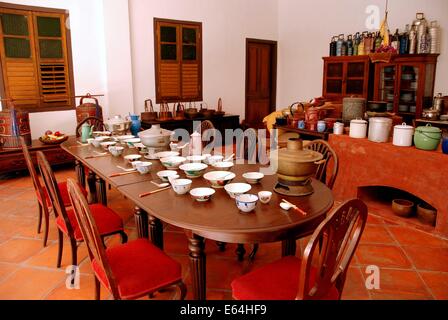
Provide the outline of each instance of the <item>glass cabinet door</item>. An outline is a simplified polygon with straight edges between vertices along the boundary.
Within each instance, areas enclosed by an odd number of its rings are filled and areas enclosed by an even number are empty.
[[[387,101],[387,111],[392,112],[394,108],[395,91],[396,81],[396,65],[386,65],[380,68],[380,73],[379,96],[379,101]]]
[[[341,61],[336,63],[328,63],[327,67],[326,84],[326,92],[329,94],[342,94],[343,88],[343,77],[344,65]]]
[[[400,82],[399,95],[398,112],[405,115],[415,115],[417,110],[417,97],[419,78],[421,71],[418,66],[410,65],[400,65]]]
[[[365,66],[364,62],[348,62],[347,65],[346,91],[346,95],[358,95],[362,96],[364,92],[364,74]]]

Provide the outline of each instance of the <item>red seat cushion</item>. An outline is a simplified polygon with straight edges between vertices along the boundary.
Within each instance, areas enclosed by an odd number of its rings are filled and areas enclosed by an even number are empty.
[[[122,299],[135,299],[157,290],[166,286],[180,281],[182,276],[180,264],[168,256],[162,251],[146,239],[139,239],[125,244],[106,249],[106,255],[113,275],[118,287],[119,294]],[[97,261],[93,259],[92,267],[100,282],[110,290],[109,282],[106,277],[105,272]]]
[[[70,199],[68,194],[67,183],[68,182],[62,182],[57,184],[60,192],[63,203],[65,207],[70,207],[71,205]],[[43,186],[43,191],[45,195],[46,199],[47,206],[50,207],[51,205],[51,201],[49,197],[49,195],[46,188],[44,187]],[[87,197],[87,191],[82,186],[78,184],[84,196]],[[38,199],[41,204],[42,204],[42,199],[41,201],[40,197],[38,193]]]
[[[295,300],[298,292],[300,270],[302,261],[296,257],[288,256],[277,261],[266,265],[234,280],[231,285],[234,298],[240,300]],[[339,295],[338,290],[333,286],[323,300],[339,300]],[[312,282],[317,270],[312,268],[310,281]]]
[[[97,225],[100,235],[106,235],[115,233],[123,230],[123,222],[121,218],[114,211],[107,207],[103,205],[99,204],[92,204],[94,205],[89,205],[89,207]],[[71,224],[74,230],[74,235],[76,240],[80,241],[84,240],[73,210],[68,210],[67,213]],[[56,222],[59,229],[66,234],[68,233],[64,219],[60,216],[57,217]]]

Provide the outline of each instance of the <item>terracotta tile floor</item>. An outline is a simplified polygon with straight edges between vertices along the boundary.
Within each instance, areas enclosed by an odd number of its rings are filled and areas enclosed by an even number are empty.
[[[370,212],[367,226],[360,244],[349,270],[342,299],[448,299],[448,240],[439,238],[423,232],[385,220]],[[70,248],[65,241],[64,253],[61,270],[55,267],[57,250],[57,232],[52,219],[48,247],[42,248],[42,236],[36,232],[37,222],[37,207],[31,181],[26,175],[0,180],[0,299],[93,299],[94,295],[93,277],[85,246],[81,245],[79,251],[81,277],[79,290],[68,290],[65,285],[66,279],[65,268],[70,262]],[[230,283],[235,277],[276,259],[280,257],[280,243],[262,244],[253,264],[248,261],[238,262],[235,256],[236,245],[228,245],[226,252],[219,252],[213,240],[206,242],[207,263],[207,299],[231,299]],[[187,298],[192,298],[187,243],[186,238],[182,231],[174,227],[166,226],[164,235],[166,252],[182,264],[184,279],[190,289]],[[126,230],[130,239],[136,239],[136,231],[132,211],[132,204],[115,190],[108,192],[109,205],[118,212],[126,222]],[[366,266],[374,264],[381,269],[380,290],[366,290]],[[59,181],[75,176],[73,169],[63,169],[55,172]],[[174,293],[169,291],[155,295],[154,299],[170,299]],[[107,239],[107,246],[120,244],[119,236]],[[307,244],[307,239],[300,239],[298,243],[298,253]],[[102,299],[111,299],[110,295],[103,288]]]

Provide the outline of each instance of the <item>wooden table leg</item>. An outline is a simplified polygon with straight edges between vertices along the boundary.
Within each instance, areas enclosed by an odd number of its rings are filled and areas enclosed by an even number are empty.
[[[244,255],[245,257],[246,252],[244,244],[239,244],[238,243],[237,248],[235,252],[237,255],[238,261],[243,261],[244,259]]]
[[[149,222],[149,233],[151,242],[156,246],[162,250],[163,250],[163,225],[161,221],[157,218],[153,216],[149,215],[148,214]]]
[[[76,160],[75,163],[75,168],[77,176],[78,183],[84,188],[86,187],[85,172],[83,164],[78,160]]]
[[[195,300],[206,300],[206,258],[204,250],[205,246],[205,242],[204,238],[190,232],[187,234],[189,241],[189,246],[190,254],[189,252],[191,274],[192,278],[193,294]]]
[[[98,203],[102,204],[105,206],[107,206],[107,194],[106,185],[105,181],[98,176],[96,176],[96,187]]]
[[[98,200],[96,186],[96,176],[94,172],[90,171],[89,171],[87,179],[87,183],[89,188],[90,196],[90,203],[98,203]]]
[[[283,257],[288,256],[295,256],[296,252],[296,240],[294,239],[290,239],[282,241],[282,255]]]
[[[148,216],[147,212],[143,210],[138,207],[134,207],[134,217],[138,233],[138,237],[140,238],[144,238],[148,239],[148,233],[149,235],[148,228]]]

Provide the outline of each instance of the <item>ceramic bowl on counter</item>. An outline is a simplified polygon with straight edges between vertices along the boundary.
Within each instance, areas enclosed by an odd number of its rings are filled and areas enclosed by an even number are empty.
[[[136,143],[137,144],[140,144],[141,143],[141,139],[137,138],[131,138],[133,139],[129,139],[122,141],[130,148],[135,148]]]
[[[216,170],[221,171],[229,171],[234,167],[234,163],[229,161],[225,161],[227,162],[217,162],[212,164],[212,165]]]
[[[187,164],[183,164],[178,168],[183,171],[184,171],[186,176],[191,179],[198,178],[202,176],[208,167],[206,164],[200,163],[185,163]]]
[[[156,159],[160,159],[164,158],[180,156],[180,154],[179,152],[171,151],[162,151],[164,152],[159,152],[154,154],[154,156]]]
[[[186,157],[187,161],[196,163],[200,163],[206,160],[207,157],[204,155],[194,155],[192,156],[188,156]]]
[[[224,188],[225,190],[232,199],[234,199],[237,197],[236,196],[244,194],[251,190],[251,185],[244,183],[229,183],[231,184],[227,184]]]
[[[102,137],[97,137],[92,141],[92,145],[97,148],[101,146],[101,143],[111,140],[110,139],[109,137],[100,136]]]
[[[143,156],[139,155],[131,154],[133,155],[128,155],[123,158],[125,159],[127,163],[131,164],[136,161],[139,161],[142,157]]]
[[[125,141],[130,139],[134,139],[136,137],[132,135],[123,135],[121,136],[116,136],[115,139],[116,140],[122,144],[124,145],[126,144]]]
[[[236,204],[239,210],[245,213],[248,213],[252,211],[256,208],[257,203],[259,199],[258,196],[251,194],[242,194],[244,195],[240,195],[235,198]]]
[[[149,173],[152,167],[152,163],[150,162],[146,162],[138,161],[138,162],[135,167],[140,174],[144,175]]]
[[[109,147],[116,145],[116,142],[108,141],[104,142],[101,142],[100,145],[103,149],[108,150]]]
[[[224,188],[224,186],[230,183],[236,176],[234,173],[226,171],[211,171],[213,172],[209,172],[204,175],[204,179],[206,179],[213,188]]]
[[[157,176],[164,182],[170,182],[169,179],[171,177],[178,176],[178,173],[176,171],[172,170],[165,170],[157,172]]]
[[[122,155],[124,151],[124,147],[118,146],[113,145],[115,146],[110,146],[108,149],[111,154],[115,157],[118,157]]]
[[[211,155],[213,156],[206,157],[205,162],[207,164],[212,165],[217,162],[222,162],[224,158],[222,155]]]
[[[243,174],[243,178],[245,179],[247,183],[252,184],[256,184],[260,183],[263,178],[264,178],[264,174],[259,172],[249,172]]]
[[[201,202],[205,202],[209,200],[216,192],[214,189],[208,188],[195,188],[190,191],[190,194],[196,201]]]
[[[411,201],[403,199],[394,199],[392,202],[392,209],[395,214],[399,216],[406,217],[410,216],[413,213],[414,203]]]
[[[268,204],[270,201],[272,197],[273,193],[269,191],[262,191],[258,193],[258,195],[260,202],[264,204]]]
[[[164,166],[169,170],[176,170],[180,167],[179,166],[186,162],[186,157],[174,156],[173,157],[169,157],[160,159],[161,162],[163,166]]]
[[[105,137],[109,137],[113,134],[109,131],[94,131],[93,130],[92,135],[94,138],[103,136]]]
[[[171,185],[176,194],[181,195],[187,194],[190,190],[192,185],[192,180],[188,179],[177,179],[172,181]]]

